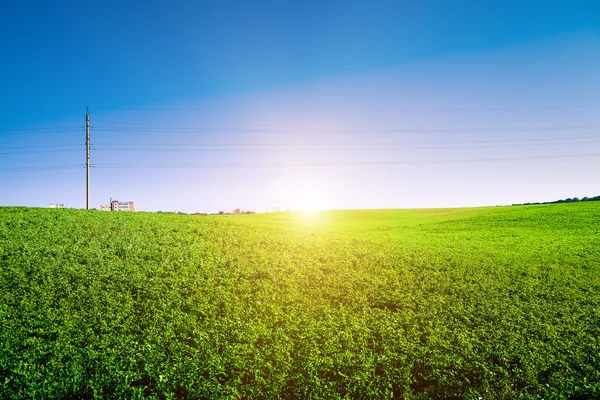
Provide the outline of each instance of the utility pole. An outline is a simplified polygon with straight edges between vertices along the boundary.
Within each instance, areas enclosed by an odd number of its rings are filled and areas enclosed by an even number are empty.
[[[86,181],[86,209],[89,210],[90,208],[90,149],[90,120],[89,109],[90,108],[86,107],[86,170],[87,174]]]

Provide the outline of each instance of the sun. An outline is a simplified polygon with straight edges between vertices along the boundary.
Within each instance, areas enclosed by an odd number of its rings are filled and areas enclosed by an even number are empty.
[[[300,211],[308,213],[312,213],[323,210],[324,206],[323,202],[318,193],[312,192],[305,192],[296,198],[296,205],[291,209]]]
[[[300,211],[304,213],[315,213],[326,209],[326,198],[324,189],[312,181],[290,179],[290,180],[279,179],[273,182],[273,186],[280,201],[283,202],[285,207],[291,211]]]

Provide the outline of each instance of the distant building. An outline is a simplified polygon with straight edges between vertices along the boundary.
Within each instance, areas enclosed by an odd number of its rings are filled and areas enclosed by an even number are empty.
[[[50,203],[49,208],[65,208],[65,205],[63,204],[51,204]]]
[[[135,210],[134,206],[134,202],[131,201],[127,202],[120,202],[117,200],[112,200],[112,198],[111,197],[110,204],[106,205],[101,205],[101,210],[104,211],[121,211],[134,212]]]
[[[132,201],[126,202],[120,202],[116,200],[112,200],[111,203],[111,211],[126,211],[133,212],[135,211],[134,207],[134,203]]]

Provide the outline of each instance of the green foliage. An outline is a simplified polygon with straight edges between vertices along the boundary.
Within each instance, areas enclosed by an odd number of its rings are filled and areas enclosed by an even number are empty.
[[[287,213],[211,217],[17,208],[0,208],[0,398],[442,398],[491,399],[540,398],[555,399],[600,397],[600,202],[575,202],[559,205],[433,210],[337,211],[317,214]]]

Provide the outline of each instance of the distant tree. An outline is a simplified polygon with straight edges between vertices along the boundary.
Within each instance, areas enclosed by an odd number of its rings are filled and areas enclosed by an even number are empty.
[[[223,215],[224,213],[224,211],[219,211],[219,215]]]
[[[234,214],[239,214],[241,213],[241,209],[239,208],[237,208],[234,210]]]
[[[544,202],[536,203],[531,203],[513,204],[513,206],[523,205],[540,204],[554,204],[569,203],[573,202],[590,201],[600,201],[600,196],[589,197],[585,196],[587,197],[580,198],[576,197],[572,198],[561,199],[553,201]]]

